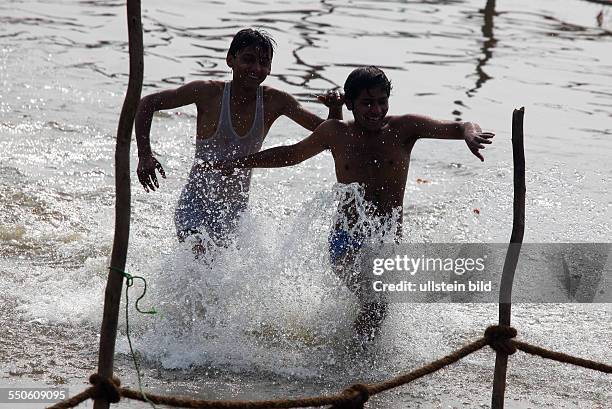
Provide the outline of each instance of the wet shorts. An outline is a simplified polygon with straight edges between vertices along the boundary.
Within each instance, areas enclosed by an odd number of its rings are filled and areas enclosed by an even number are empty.
[[[359,250],[363,245],[363,240],[353,237],[348,231],[341,229],[335,229],[329,237],[329,250],[330,260],[333,265],[337,264],[346,256],[349,251]]]

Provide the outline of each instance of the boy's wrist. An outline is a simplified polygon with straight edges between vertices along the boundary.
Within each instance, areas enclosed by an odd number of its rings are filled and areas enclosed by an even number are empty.
[[[145,150],[140,150],[139,148],[138,153],[138,157],[139,159],[143,159],[148,158],[153,156],[152,153],[151,149]]]
[[[330,106],[329,109],[328,119],[338,119],[342,118],[342,106]]]
[[[463,139],[466,139],[474,129],[474,124],[470,122],[463,122],[460,124],[460,128],[463,136]]]

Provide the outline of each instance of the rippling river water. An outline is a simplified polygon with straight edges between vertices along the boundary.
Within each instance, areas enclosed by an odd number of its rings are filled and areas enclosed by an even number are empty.
[[[414,149],[405,200],[405,238],[411,242],[506,242],[510,235],[512,215],[512,168],[510,130],[512,108],[525,106],[527,177],[526,242],[608,242],[612,232],[612,197],[610,193],[612,138],[612,6],[579,0],[511,1],[235,1],[142,1],[145,53],[144,94],[198,79],[230,79],[224,55],[234,32],[252,24],[267,29],[278,43],[268,84],[289,91],[313,111],[326,115],[312,95],[340,85],[354,66],[372,64],[383,67],[393,83],[390,113],[419,113],[441,118],[476,121],[498,135],[480,164],[460,141],[420,141]],[[158,192],[146,195],[133,177],[133,218],[127,270],[145,276],[153,289],[143,301],[161,311],[158,317],[130,316],[135,346],[143,362],[144,385],[153,390],[209,398],[270,398],[335,392],[356,381],[378,381],[426,363],[475,338],[496,318],[497,306],[487,304],[393,304],[378,350],[358,360],[345,356],[339,341],[348,334],[355,305],[347,292],[333,286],[326,256],[326,240],[334,205],[332,158],[326,153],[293,168],[255,171],[250,208],[242,220],[235,246],[221,252],[209,272],[175,241],[172,214],[193,157],[196,109],[187,107],[155,115],[151,143],[169,175]],[[8,1],[0,3],[0,206],[0,272],[0,386],[68,385],[72,394],[84,389],[87,376],[95,371],[102,300],[113,231],[114,181],[113,157],[116,127],[127,82],[128,63],[125,9],[122,1]],[[608,363],[612,360],[612,309],[609,304],[516,305],[513,320],[523,340]],[[610,377],[517,354],[509,360],[508,408],[608,408],[612,402]],[[488,407],[493,360],[492,352],[483,350],[450,368],[410,385],[372,399],[369,405],[376,408],[463,408]],[[265,147],[305,138],[307,132],[284,119],[273,126]],[[116,371],[126,385],[136,385],[122,320]]]

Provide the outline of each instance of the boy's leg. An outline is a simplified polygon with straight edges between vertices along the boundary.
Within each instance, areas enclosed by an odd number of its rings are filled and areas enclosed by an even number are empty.
[[[363,241],[351,237],[349,233],[343,230],[334,230],[330,236],[329,243],[330,260],[334,272],[357,297],[360,304],[358,315],[354,323],[355,336],[359,341],[366,342],[373,340],[379,332],[387,312],[387,302],[371,288],[369,280],[365,279],[358,262]]]
[[[382,325],[387,314],[388,306],[384,300],[376,300],[378,301],[362,302],[361,305],[360,310],[354,324],[355,334],[359,340],[366,342],[373,340],[379,335]]]
[[[204,244],[199,231],[191,229],[177,231],[177,237],[179,242],[183,243],[188,240],[194,243],[192,245],[192,250],[194,254],[196,259],[203,257],[207,251],[206,247]]]

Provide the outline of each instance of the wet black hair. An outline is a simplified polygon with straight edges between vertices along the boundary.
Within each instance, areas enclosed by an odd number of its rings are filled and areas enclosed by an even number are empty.
[[[383,88],[389,97],[392,87],[390,81],[382,70],[375,66],[370,66],[366,67],[361,67],[354,70],[350,73],[345,82],[344,87],[345,99],[348,101],[354,101],[364,89],[369,89],[379,87]]]
[[[276,43],[268,33],[262,30],[249,28],[241,30],[235,34],[229,47],[228,54],[235,57],[238,51],[252,45],[258,46],[270,52],[270,56],[272,57]]]

